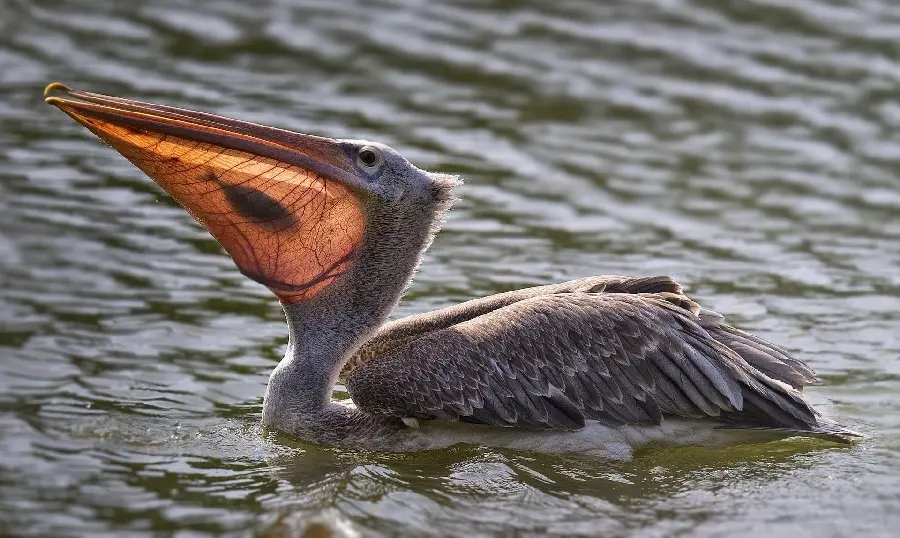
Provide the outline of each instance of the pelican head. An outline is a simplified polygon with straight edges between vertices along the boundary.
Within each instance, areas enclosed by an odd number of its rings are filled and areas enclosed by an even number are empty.
[[[219,241],[244,275],[268,287],[284,304],[310,301],[347,279],[341,275],[365,270],[368,278],[391,279],[391,267],[406,275],[400,283],[381,282],[401,291],[451,203],[451,190],[457,181],[454,177],[421,171],[389,146],[375,142],[327,138],[283,130],[206,113],[75,90],[56,82],[45,89],[46,102],[56,106],[110,145],[153,179]]]

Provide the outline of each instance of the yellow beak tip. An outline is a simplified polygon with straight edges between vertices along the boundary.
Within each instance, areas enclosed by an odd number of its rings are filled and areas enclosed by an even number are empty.
[[[46,86],[43,92],[44,97],[46,97],[52,92],[57,90],[65,92],[72,91],[69,87],[62,83],[58,82],[52,82]]]

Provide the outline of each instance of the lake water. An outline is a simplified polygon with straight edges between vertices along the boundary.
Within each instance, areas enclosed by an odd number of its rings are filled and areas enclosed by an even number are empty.
[[[228,1],[0,0],[0,535],[17,536],[481,536],[896,536],[900,516],[900,4],[892,0],[739,0],[403,2]],[[243,278],[213,240],[135,168],[41,98],[44,85],[57,79],[82,89],[204,110],[321,135],[373,139],[391,144],[424,169],[462,174],[468,183],[397,316],[414,313],[505,290],[595,274],[673,275],[703,304],[726,314],[732,322],[793,350],[822,375],[809,394],[822,410],[873,437],[853,448],[803,440],[719,450],[648,450],[623,463],[463,446],[416,455],[380,455],[323,448],[265,434],[258,425],[265,383],[286,342],[282,313],[266,289]]]

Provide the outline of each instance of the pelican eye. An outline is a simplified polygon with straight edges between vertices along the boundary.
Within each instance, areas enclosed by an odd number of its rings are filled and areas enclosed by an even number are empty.
[[[367,171],[373,171],[379,167],[384,161],[382,153],[378,148],[371,146],[364,146],[359,151],[357,157],[357,162],[359,167]]]

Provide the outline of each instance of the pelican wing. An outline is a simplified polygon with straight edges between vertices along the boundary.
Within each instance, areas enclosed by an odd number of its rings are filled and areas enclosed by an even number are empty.
[[[595,293],[662,294],[668,301],[698,315],[702,325],[713,338],[735,351],[747,362],[773,379],[787,383],[797,389],[815,381],[815,374],[806,364],[779,347],[724,323],[722,316],[704,309],[684,295],[680,285],[668,276],[636,277],[601,275],[560,283],[517,290],[468,301],[453,306],[400,319],[386,324],[356,352],[344,366],[340,376],[346,378],[359,366],[400,346],[405,345],[425,335],[470,320],[520,301],[541,296],[572,292]]]
[[[712,417],[737,426],[814,430],[819,426],[817,414],[790,383],[769,376],[743,358],[746,354],[787,376],[800,377],[800,361],[786,363],[778,356],[787,352],[721,324],[721,316],[702,310],[684,296],[673,280],[644,281],[629,288],[627,280],[590,283],[589,279],[506,294],[467,303],[422,318],[397,321],[373,338],[367,361],[361,361],[345,380],[352,398],[360,409],[377,415],[452,420],[526,428],[574,430],[583,427],[587,418],[611,425],[661,422],[664,416]],[[733,350],[725,343],[735,339],[752,351]],[[641,293],[643,285],[656,293]]]
[[[548,285],[525,288],[472,300],[434,311],[414,315],[393,321],[382,326],[348,361],[342,369],[341,377],[345,378],[360,365],[397,347],[408,343],[424,335],[470,320],[525,299],[554,294],[575,292],[598,293],[668,293],[680,295],[686,299],[679,284],[669,277],[664,276],[644,277],[631,277],[612,275],[602,275]]]

